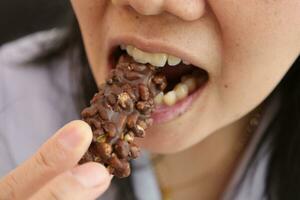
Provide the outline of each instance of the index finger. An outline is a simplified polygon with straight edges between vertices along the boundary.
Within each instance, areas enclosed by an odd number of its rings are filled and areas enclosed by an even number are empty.
[[[25,199],[40,188],[47,182],[59,174],[75,166],[88,148],[92,139],[92,133],[90,128],[84,121],[73,121],[62,128],[51,138],[44,144],[41,147],[32,157],[10,173],[0,181],[0,199]]]

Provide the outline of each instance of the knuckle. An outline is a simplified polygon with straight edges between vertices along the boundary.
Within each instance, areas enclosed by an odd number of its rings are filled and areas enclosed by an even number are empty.
[[[39,168],[51,170],[55,168],[54,165],[54,163],[49,160],[51,159],[48,159],[47,155],[44,155],[46,154],[42,151],[39,152],[38,151],[35,157],[35,161]]]
[[[10,174],[6,176],[4,180],[0,182],[0,199],[11,199],[9,200],[17,199],[17,194],[16,189],[18,186],[18,182],[14,174]]]

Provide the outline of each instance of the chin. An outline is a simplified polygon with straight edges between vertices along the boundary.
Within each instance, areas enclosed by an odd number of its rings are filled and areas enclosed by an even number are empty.
[[[186,137],[186,131],[180,132],[182,131],[170,131],[170,129],[155,126],[150,128],[148,130],[145,138],[138,138],[134,141],[144,149],[152,153],[165,154],[171,154],[180,152],[185,150],[200,142],[204,139],[204,135],[196,134],[192,134],[196,130],[192,131],[187,131],[190,133],[189,137]]]

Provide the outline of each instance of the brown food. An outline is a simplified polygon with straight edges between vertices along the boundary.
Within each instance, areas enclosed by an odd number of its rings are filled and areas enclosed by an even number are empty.
[[[93,132],[93,141],[87,152],[81,160],[81,163],[91,161],[100,162],[106,166],[110,173],[120,178],[126,177],[130,175],[130,168],[129,161],[138,157],[140,152],[139,148],[134,142],[134,137],[145,137],[145,131],[152,123],[151,114],[154,108],[154,103],[153,98],[160,92],[164,90],[167,84],[165,76],[159,73],[159,69],[149,64],[145,65],[136,63],[129,57],[121,56],[116,68],[111,71],[110,75],[105,84],[101,85],[99,92],[95,95],[91,101],[91,105],[83,110],[81,114],[82,119],[88,123],[91,127]]]

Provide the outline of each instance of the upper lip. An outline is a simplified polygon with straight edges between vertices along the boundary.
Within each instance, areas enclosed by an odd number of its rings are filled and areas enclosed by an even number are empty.
[[[157,39],[146,39],[141,37],[129,35],[123,35],[125,36],[121,36],[113,38],[109,41],[108,46],[110,51],[109,52],[116,47],[122,44],[129,45],[131,45],[137,48],[146,52],[153,53],[165,53],[169,55],[175,56],[181,59],[190,63],[195,66],[205,70],[207,71],[205,68],[196,57],[191,56],[191,55],[188,51],[173,44],[167,43],[161,40]]]

